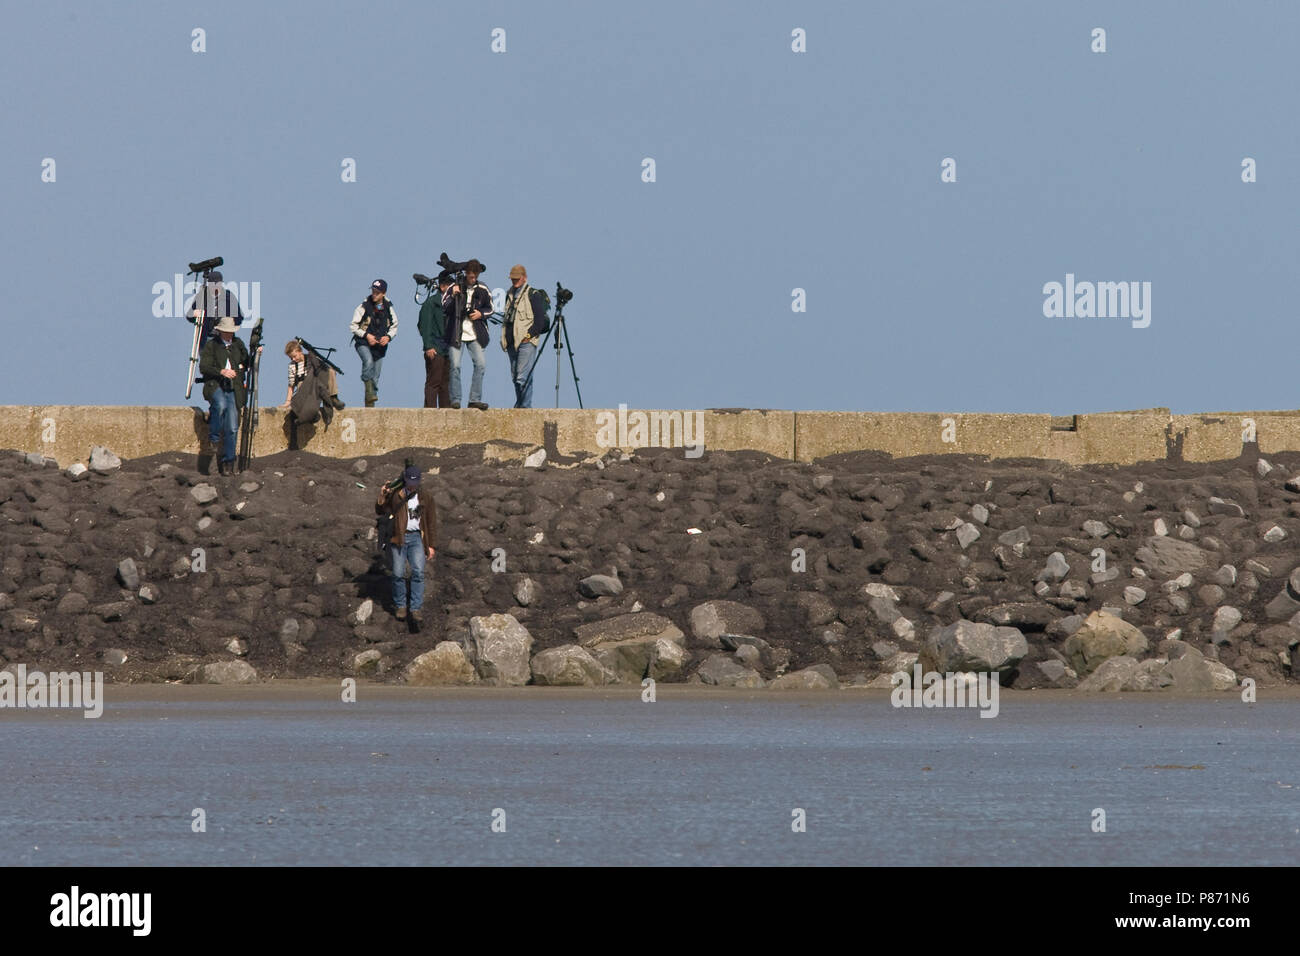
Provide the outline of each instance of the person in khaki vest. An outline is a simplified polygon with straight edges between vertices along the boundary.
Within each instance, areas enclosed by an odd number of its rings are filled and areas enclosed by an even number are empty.
[[[515,264],[510,271],[511,287],[506,290],[501,346],[508,355],[516,397],[515,408],[532,408],[533,385],[531,373],[537,358],[537,349],[543,336],[549,328],[549,299],[542,290],[532,288],[528,283],[526,270],[522,264]]]
[[[400,481],[386,484],[380,489],[376,505],[376,514],[392,518],[392,532],[387,545],[392,554],[392,594],[395,618],[406,621],[408,612],[406,574],[410,569],[409,608],[410,618],[417,626],[422,620],[422,611],[426,562],[432,560],[435,554],[436,522],[436,507],[428,493],[421,494],[421,472],[412,464],[407,465]]]

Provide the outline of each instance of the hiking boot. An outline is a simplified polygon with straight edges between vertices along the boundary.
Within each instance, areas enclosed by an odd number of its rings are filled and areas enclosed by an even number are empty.
[[[225,476],[229,475],[231,471],[229,463],[223,459],[219,459],[218,464],[218,475]]]
[[[397,620],[402,621],[406,620],[407,616],[407,608],[404,606],[396,608],[395,612],[395,616]]]
[[[423,619],[421,610],[413,609],[410,612],[410,617],[413,622],[417,624],[421,623]]]
[[[374,407],[377,400],[377,388],[372,380],[365,383],[365,407]]]
[[[470,408],[474,408],[480,410],[486,410],[490,407],[486,403],[480,402],[468,402]]]
[[[337,394],[335,394],[330,396],[329,403],[335,410],[344,410],[346,406],[344,402],[340,400]]]

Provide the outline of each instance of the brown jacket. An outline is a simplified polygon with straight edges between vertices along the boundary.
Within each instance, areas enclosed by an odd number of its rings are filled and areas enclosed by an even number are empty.
[[[393,527],[389,543],[396,547],[402,547],[405,538],[407,515],[407,495],[404,485],[391,493],[386,485],[381,487],[376,505],[376,515],[390,515]],[[416,510],[419,518],[422,538],[426,549],[436,547],[436,507],[432,499],[432,493],[428,487],[422,484],[417,491],[419,502]]]

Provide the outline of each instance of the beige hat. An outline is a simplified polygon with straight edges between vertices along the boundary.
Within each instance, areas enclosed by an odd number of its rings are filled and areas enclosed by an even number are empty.
[[[229,332],[233,333],[239,331],[232,316],[226,316],[221,318],[213,331],[220,332]]]
[[[512,279],[526,277],[526,269],[520,264],[516,264],[509,270],[509,277]]]

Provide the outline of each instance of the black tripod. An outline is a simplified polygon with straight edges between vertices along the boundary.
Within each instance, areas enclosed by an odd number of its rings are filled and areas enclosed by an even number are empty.
[[[526,393],[531,384],[540,358],[552,333],[555,333],[554,349],[556,353],[556,379],[555,390],[556,396],[555,407],[559,409],[559,394],[561,374],[561,350],[567,351],[579,407],[583,408],[576,366],[567,331],[563,314],[563,307],[573,298],[573,292],[565,289],[557,281],[557,304],[555,320],[544,336],[538,347],[537,356],[521,392]]]

